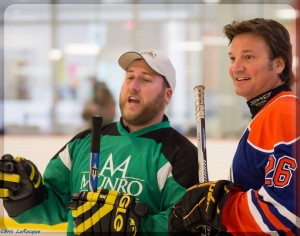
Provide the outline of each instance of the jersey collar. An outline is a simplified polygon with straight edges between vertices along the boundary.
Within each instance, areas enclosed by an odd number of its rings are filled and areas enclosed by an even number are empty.
[[[283,91],[291,91],[291,88],[288,86],[284,84],[283,84],[260,95],[246,102],[249,108],[252,115],[252,118],[260,111],[263,106],[275,96],[279,93]]]
[[[126,126],[124,125],[123,118],[121,117],[119,122],[117,122],[117,126],[118,130],[119,131],[121,135],[129,135],[127,134],[134,136],[139,136],[149,132],[152,131],[164,128],[170,128],[170,122],[167,116],[165,115],[164,114],[163,120],[159,123],[153,125],[133,132],[130,132]]]

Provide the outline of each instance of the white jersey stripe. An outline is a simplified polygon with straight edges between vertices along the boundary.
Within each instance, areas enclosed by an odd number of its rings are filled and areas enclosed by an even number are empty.
[[[266,188],[261,188],[258,193],[262,196],[265,201],[270,203],[285,217],[290,221],[295,224],[299,229],[300,227],[300,218],[296,216],[296,215],[291,212],[285,207],[279,203],[273,198],[269,195],[265,189]]]
[[[67,146],[63,151],[59,153],[59,156],[64,165],[65,165],[70,171],[71,169],[72,162],[71,161],[69,151]]]
[[[275,144],[274,143],[274,148],[272,149],[269,150],[260,148],[253,144],[248,140],[247,141],[251,147],[252,146],[255,149],[266,153],[270,153],[274,152],[274,149],[277,146],[283,144],[289,145],[297,142],[300,138],[300,137],[299,137],[295,138],[296,139],[289,141],[291,142],[279,142]]]
[[[172,176],[172,167],[170,163],[168,161],[157,173],[157,178],[159,189],[160,191],[164,187],[165,183],[166,182],[168,178]]]
[[[252,215],[254,219],[263,232],[268,233],[271,235],[280,235],[277,232],[273,231],[270,230],[268,226],[264,223],[261,215],[252,201],[252,197],[251,192],[252,194],[253,190],[249,190],[248,192],[247,190],[247,199],[249,208]]]

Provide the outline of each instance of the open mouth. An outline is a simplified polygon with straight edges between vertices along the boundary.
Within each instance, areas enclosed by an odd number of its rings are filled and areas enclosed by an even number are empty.
[[[249,80],[252,78],[246,77],[237,77],[236,80],[239,81]]]
[[[140,103],[140,100],[136,97],[132,96],[129,96],[128,101],[130,103]]]

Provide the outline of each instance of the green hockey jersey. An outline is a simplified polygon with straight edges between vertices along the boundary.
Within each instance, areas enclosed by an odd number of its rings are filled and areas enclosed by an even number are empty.
[[[100,143],[100,157],[98,181],[98,188],[113,189],[117,191],[134,195],[137,201],[148,204],[149,210],[147,217],[143,220],[140,231],[145,233],[168,232],[168,217],[170,209],[183,195],[188,187],[198,183],[198,171],[197,148],[187,139],[171,127],[168,119],[165,115],[163,122],[154,125],[135,132],[129,132],[122,123],[122,119],[118,122],[103,127]],[[73,219],[71,213],[66,207],[71,198],[72,194],[82,191],[88,191],[91,137],[91,131],[87,130],[80,133],[73,138],[51,159],[44,172],[44,181],[49,193],[49,198],[39,205],[23,213],[14,219],[19,222],[28,223],[42,223],[51,225],[68,221],[68,234],[73,235]]]

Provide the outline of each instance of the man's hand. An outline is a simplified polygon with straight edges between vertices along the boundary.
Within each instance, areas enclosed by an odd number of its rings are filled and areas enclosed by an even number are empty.
[[[143,203],[136,203],[133,195],[118,193],[117,191],[104,189],[101,189],[96,192],[81,192],[72,196],[72,201],[68,203],[68,208],[72,211],[72,215],[74,218],[74,233],[78,235],[131,235],[136,235],[140,225],[141,218],[146,217],[148,206]]]
[[[178,233],[183,230],[188,231],[194,233],[202,233],[203,235],[206,230],[206,235],[214,235],[221,231],[225,231],[226,229],[222,223],[222,211],[224,207],[226,201],[234,184],[229,181],[225,180],[219,180],[219,181],[204,183],[194,186],[188,189],[183,197],[179,202],[175,204],[171,211],[169,221],[169,231],[174,233]]]
[[[40,203],[49,196],[46,188],[44,185],[42,177],[36,166],[30,161],[20,157],[14,158],[11,154],[6,154],[0,158],[0,198],[3,198],[3,202],[7,212],[10,217],[14,217],[19,215],[24,211],[33,207]]]

